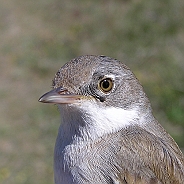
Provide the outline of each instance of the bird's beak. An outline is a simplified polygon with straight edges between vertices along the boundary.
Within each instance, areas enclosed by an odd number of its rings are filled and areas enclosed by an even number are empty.
[[[64,88],[60,87],[55,89],[54,89],[46,93],[42,96],[40,97],[39,102],[47,103],[62,104],[69,104],[74,103],[80,100],[83,96],[81,95],[73,94],[69,94],[68,90]]]

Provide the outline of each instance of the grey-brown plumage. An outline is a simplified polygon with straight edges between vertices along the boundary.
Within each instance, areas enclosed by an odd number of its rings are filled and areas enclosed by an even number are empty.
[[[55,184],[89,184],[93,183],[104,184],[184,184],[184,156],[175,142],[166,132],[153,116],[151,107],[149,101],[137,79],[128,67],[121,62],[111,58],[103,56],[82,56],[72,60],[66,64],[57,72],[53,81],[54,90],[43,95],[40,99],[41,102],[52,103],[58,104],[61,113],[62,123],[59,129],[55,147],[54,160]]]

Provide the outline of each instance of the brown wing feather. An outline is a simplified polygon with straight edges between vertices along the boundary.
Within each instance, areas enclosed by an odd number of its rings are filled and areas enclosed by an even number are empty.
[[[138,184],[149,183],[149,184],[153,183],[176,184],[184,184],[184,159],[183,155],[174,141],[169,137],[164,139],[157,136],[139,127],[131,127],[118,133],[115,140],[121,145],[119,150],[116,154],[116,159],[121,161],[121,163],[118,163],[120,172],[120,180],[125,183]],[[165,140],[169,140],[171,142],[166,142]],[[110,143],[111,141],[115,139],[111,139]]]

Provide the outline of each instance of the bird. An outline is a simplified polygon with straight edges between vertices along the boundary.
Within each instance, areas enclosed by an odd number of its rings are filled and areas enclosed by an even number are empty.
[[[55,75],[53,82],[53,89],[40,97],[39,101],[45,103],[57,104],[61,117],[61,123],[59,128],[54,151],[54,176],[55,184],[184,184],[184,156],[177,144],[156,119],[153,114],[151,104],[140,83],[129,67],[119,60],[109,57],[101,55],[83,55],[75,58],[62,66]]]

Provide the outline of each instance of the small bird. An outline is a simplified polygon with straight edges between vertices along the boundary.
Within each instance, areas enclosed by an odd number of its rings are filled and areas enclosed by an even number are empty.
[[[43,95],[39,100],[41,102],[58,104],[62,122],[59,129],[54,152],[54,176],[56,184],[184,184],[184,156],[176,143],[173,139],[158,122],[153,115],[151,106],[148,98],[139,82],[133,73],[126,65],[119,61],[109,57],[104,56],[85,55],[76,58],[67,63],[57,72],[53,81],[53,90]]]

